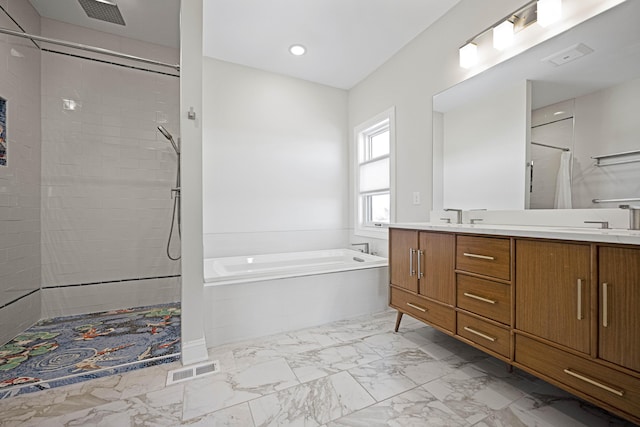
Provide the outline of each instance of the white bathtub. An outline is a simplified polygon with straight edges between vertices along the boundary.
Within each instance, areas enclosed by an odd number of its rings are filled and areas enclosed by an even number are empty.
[[[226,343],[298,329],[384,310],[388,305],[388,278],[387,259],[347,249],[205,259],[205,335],[209,347]]]
[[[204,259],[204,273],[205,281],[209,286],[220,285],[294,277],[388,266],[387,259],[348,249],[334,249],[330,250],[244,256]]]

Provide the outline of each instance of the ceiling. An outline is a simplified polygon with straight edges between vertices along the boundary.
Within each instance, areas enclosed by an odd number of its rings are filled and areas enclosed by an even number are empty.
[[[52,19],[104,32],[139,40],[177,48],[179,44],[179,22],[180,0],[115,0],[126,24],[125,26],[106,22],[88,17],[77,0],[29,0],[41,16]]]
[[[205,0],[204,5],[204,54],[210,57],[345,89],[351,88],[371,73],[456,4],[459,0],[219,0]],[[296,58],[287,51],[292,44],[303,44],[307,49],[307,54]]]
[[[385,62],[399,50],[461,0],[213,0],[204,0],[203,52],[205,56],[344,89],[351,88]],[[41,16],[109,33],[174,47],[179,45],[179,0],[115,0],[127,25],[122,26],[88,18],[76,0],[29,0]],[[296,58],[287,51],[292,44],[303,44],[307,49],[307,54]]]

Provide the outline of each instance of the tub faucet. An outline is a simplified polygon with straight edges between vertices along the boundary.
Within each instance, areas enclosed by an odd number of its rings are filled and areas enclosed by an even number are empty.
[[[365,242],[363,243],[356,243],[351,245],[354,246],[364,246],[364,249],[360,249],[361,252],[368,254],[370,253],[369,250],[369,243]]]
[[[462,224],[462,214],[463,210],[461,209],[452,209],[446,208],[448,209],[444,209],[444,211],[452,211],[457,213],[456,225],[457,224]]]

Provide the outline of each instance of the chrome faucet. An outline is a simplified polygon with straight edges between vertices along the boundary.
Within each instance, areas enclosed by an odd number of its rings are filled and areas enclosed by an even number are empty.
[[[370,253],[369,250],[369,243],[365,242],[363,243],[355,243],[350,245],[355,246],[364,246],[364,249],[360,249],[361,252],[368,254]]]
[[[462,214],[463,210],[461,209],[449,209],[447,208],[443,210],[446,211],[452,211],[457,213],[457,220],[456,224],[462,224]]]

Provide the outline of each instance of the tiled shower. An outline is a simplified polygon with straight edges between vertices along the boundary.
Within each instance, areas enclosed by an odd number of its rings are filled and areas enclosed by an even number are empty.
[[[177,301],[180,295],[180,261],[170,261],[166,253],[173,203],[171,189],[174,185],[177,159],[170,145],[155,128],[161,124],[178,138],[179,79],[172,70],[160,69],[155,73],[135,69],[139,64],[129,62],[125,68],[111,63],[120,61],[53,45],[0,34],[0,97],[6,100],[7,165],[0,167],[0,324],[0,342],[7,341],[39,319]],[[0,3],[0,26],[42,36],[95,46],[172,63],[179,63],[179,50],[95,31],[40,17],[27,0],[10,0]],[[173,255],[179,252],[179,240],[174,238],[170,249]]]

